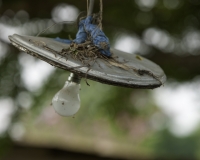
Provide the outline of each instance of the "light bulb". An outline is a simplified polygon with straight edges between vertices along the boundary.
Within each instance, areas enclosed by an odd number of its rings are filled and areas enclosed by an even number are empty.
[[[72,116],[77,113],[80,107],[80,98],[79,96],[80,84],[72,81],[66,81],[66,82],[63,88],[53,97],[52,102],[53,107],[57,113],[61,115],[62,116]]]

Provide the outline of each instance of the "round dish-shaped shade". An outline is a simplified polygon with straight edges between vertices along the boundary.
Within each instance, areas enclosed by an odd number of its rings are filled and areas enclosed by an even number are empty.
[[[30,36],[23,36],[15,34],[9,37],[12,44],[19,49],[48,63],[56,67],[58,67],[71,72],[81,77],[86,77],[89,79],[103,83],[111,85],[133,88],[143,88],[152,89],[160,86],[166,81],[166,77],[162,69],[156,64],[147,59],[137,55],[124,52],[114,49],[110,50],[120,63],[124,63],[128,66],[140,70],[142,74],[138,74],[138,73],[132,70],[128,70],[109,64],[102,59],[97,59],[97,62],[92,65],[88,72],[88,67],[78,67],[84,65],[78,60],[74,59],[70,56],[66,58],[59,54],[63,49],[69,48],[69,44],[58,42],[51,38],[36,37]],[[47,49],[43,46],[48,46],[49,49]]]

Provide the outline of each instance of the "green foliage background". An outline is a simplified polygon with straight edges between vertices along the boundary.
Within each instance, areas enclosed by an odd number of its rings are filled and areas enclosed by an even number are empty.
[[[102,140],[114,142],[116,156],[128,156],[133,157],[138,154],[141,157],[159,157],[186,158],[191,159],[199,157],[199,131],[188,137],[184,138],[178,138],[173,136],[168,130],[168,117],[163,115],[165,121],[161,130],[155,130],[150,123],[150,118],[154,113],[161,112],[151,97],[151,90],[137,90],[110,86],[90,81],[90,88],[82,80],[81,99],[81,111],[73,118],[61,118],[55,117],[47,119],[43,118],[46,109],[50,107],[51,99],[56,92],[62,87],[67,78],[69,73],[58,68],[48,79],[43,85],[38,92],[30,92],[23,83],[21,77],[22,67],[19,62],[19,57],[21,53],[15,48],[0,38],[0,42],[8,47],[8,51],[4,57],[0,59],[0,98],[11,97],[14,101],[17,109],[12,119],[13,124],[20,121],[25,127],[26,131],[24,136],[20,141],[24,143],[39,144],[43,145],[47,144],[58,147],[63,146],[67,149],[86,150],[90,150],[90,152],[103,152],[102,148],[98,150],[93,150],[94,144],[98,143]],[[129,35],[135,35],[142,39],[144,32],[147,28],[156,28],[177,39],[178,42],[182,40],[186,31],[199,31],[200,27],[200,2],[197,0],[177,0],[179,5],[172,9],[165,7],[165,0],[158,0],[155,6],[151,9],[139,7],[135,0],[104,0],[103,24],[105,33],[110,39],[111,45],[115,45],[115,40],[121,33],[125,33]],[[170,52],[152,45],[148,45],[149,49],[147,54],[143,55],[158,64],[162,67],[170,81],[175,81],[181,83],[191,81],[196,77],[200,75],[200,56],[199,49],[189,52],[183,46]],[[76,6],[81,11],[86,11],[86,1],[70,0],[65,1],[57,0],[40,1],[38,0],[3,0],[0,9],[0,17],[6,16],[5,22],[12,26],[20,25],[12,21],[15,15],[6,15],[6,11],[11,10],[16,13],[20,10],[25,10],[29,15],[29,20],[25,21],[21,18],[21,24],[36,20],[50,19],[52,9],[60,3],[65,3]],[[17,103],[17,97],[22,91],[30,94],[33,100],[32,106],[30,110],[25,110]],[[63,30],[57,34],[45,34],[41,36],[67,38],[69,34],[74,38],[77,30],[75,26],[67,27],[65,26]],[[0,141],[0,154],[8,148],[8,142],[10,142],[9,129],[2,137]],[[71,135],[72,140],[66,139],[65,134]],[[95,11],[98,11],[99,4],[95,2]],[[79,142],[74,141],[79,137]],[[0,27],[0,37],[2,31]],[[175,3],[171,0],[170,3]]]

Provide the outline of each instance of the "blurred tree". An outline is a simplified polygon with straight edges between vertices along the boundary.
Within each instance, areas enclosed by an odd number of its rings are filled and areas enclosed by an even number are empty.
[[[148,2],[144,0],[116,0],[114,1],[104,1],[103,24],[103,29],[111,41],[112,46],[115,46],[117,41],[125,35],[134,37],[138,40],[139,44],[138,50],[131,52],[143,55],[161,66],[169,78],[178,81],[188,81],[194,78],[200,74],[200,56],[199,52],[200,48],[200,14],[199,10],[200,2],[197,0],[149,0]],[[83,80],[81,93],[82,103],[82,109],[73,120],[64,120],[66,126],[69,125],[72,129],[72,133],[76,129],[85,135],[89,134],[94,135],[100,131],[93,126],[99,126],[104,127],[105,135],[113,131],[120,136],[115,139],[116,141],[127,135],[126,142],[142,147],[140,153],[155,153],[159,157],[165,156],[169,153],[173,157],[179,157],[183,153],[189,158],[195,158],[198,147],[194,137],[186,139],[177,139],[167,133],[162,132],[157,138],[158,144],[154,144],[149,147],[144,141],[148,141],[148,137],[155,136],[153,129],[149,123],[151,115],[158,111],[150,97],[150,92],[109,86],[90,81],[91,87],[87,87]],[[36,122],[43,113],[45,108],[50,105],[52,96],[62,87],[67,76],[66,71],[57,69],[51,73],[47,80],[42,82],[42,86],[37,90],[34,91],[27,87],[23,78],[23,70],[26,68],[22,64],[27,60],[31,59],[36,62],[39,61],[31,57],[20,62],[21,57],[26,53],[21,53],[10,44],[7,38],[8,34],[13,34],[13,31],[25,34],[35,35],[40,31],[50,25],[53,15],[52,11],[55,7],[65,3],[75,7],[79,11],[86,11],[86,1],[79,1],[69,0],[65,1],[57,0],[42,1],[36,0],[3,0],[0,4],[0,98],[11,97],[14,101],[15,106],[19,109],[13,116],[13,122],[21,121],[25,123],[26,127],[31,130],[38,127]],[[63,24],[42,35],[48,37],[67,37],[70,35],[74,38],[77,30],[76,27]],[[27,111],[20,102],[19,96],[23,92],[28,93],[32,98],[31,110]],[[56,129],[68,132],[61,126],[54,126],[56,131]],[[95,2],[95,11],[99,11],[99,4]],[[107,122],[110,125],[111,129],[104,126]],[[58,125],[60,121],[54,124]],[[26,12],[18,12],[22,10]],[[176,150],[179,150],[176,155]],[[50,122],[47,117],[47,121]],[[47,132],[49,131],[47,126]]]

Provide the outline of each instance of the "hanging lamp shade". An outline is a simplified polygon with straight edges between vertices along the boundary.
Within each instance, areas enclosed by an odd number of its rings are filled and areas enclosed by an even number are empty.
[[[53,66],[58,67],[73,73],[80,77],[90,79],[101,83],[118,86],[124,87],[135,88],[141,88],[152,89],[161,86],[166,81],[166,77],[164,72],[158,65],[147,59],[143,57],[137,55],[124,52],[111,48],[110,50],[112,54],[112,60],[114,59],[114,62],[109,59],[105,60],[100,58],[96,59],[95,63],[89,67],[84,65],[81,61],[70,56],[63,56],[62,51],[70,49],[70,44],[59,42],[52,38],[35,37],[31,36],[24,36],[15,34],[9,37],[11,43],[20,50],[25,52],[46,62]]]

